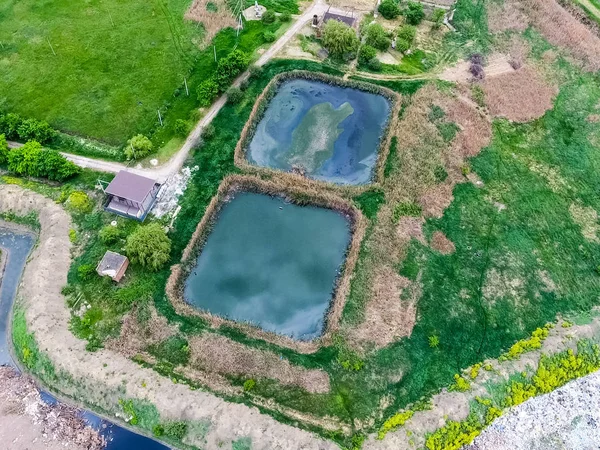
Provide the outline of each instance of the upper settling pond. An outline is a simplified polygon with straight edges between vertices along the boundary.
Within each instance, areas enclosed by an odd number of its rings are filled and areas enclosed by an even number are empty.
[[[299,340],[308,340],[318,337],[323,332],[324,318],[329,306],[338,273],[343,263],[351,235],[349,223],[345,216],[333,210],[319,207],[297,205],[288,203],[282,198],[242,191],[222,207],[217,220],[185,284],[184,296],[187,302],[211,313],[239,321],[248,321],[267,330],[287,335]]]
[[[364,184],[371,181],[382,135],[390,115],[390,102],[383,96],[356,89],[303,79],[292,79],[281,84],[258,125],[247,150],[247,157],[250,163],[260,166],[288,171],[295,167],[301,167],[310,178],[341,184]]]

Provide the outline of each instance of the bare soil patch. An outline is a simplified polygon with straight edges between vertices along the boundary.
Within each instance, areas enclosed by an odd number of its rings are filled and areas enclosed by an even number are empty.
[[[516,122],[527,122],[542,116],[553,106],[553,100],[558,92],[557,86],[549,84],[533,67],[527,66],[514,71],[494,77],[486,78],[481,85],[485,95],[486,104],[490,113],[497,117],[503,117]]]
[[[46,449],[55,450],[63,448],[81,450],[99,450],[105,447],[106,443],[103,437],[97,432],[86,424],[84,420],[79,416],[80,411],[64,404],[50,405],[43,402],[34,381],[27,376],[18,374],[13,368],[2,366],[0,370],[0,440],[12,450],[39,450]]]
[[[204,42],[210,42],[213,38],[222,28],[233,27],[237,25],[232,13],[227,4],[226,0],[194,0],[194,1],[184,16],[186,19],[196,21],[202,23],[206,32]],[[208,2],[216,7],[217,11],[211,11],[207,9]]]
[[[490,55],[485,66],[485,70],[486,78],[513,72],[514,70],[510,63],[510,58],[506,55],[498,53]],[[440,74],[439,78],[448,81],[466,83],[472,80],[472,75],[469,71],[470,65],[471,65],[469,61],[461,61],[455,66],[447,68]]]
[[[312,393],[327,393],[330,388],[328,374],[321,370],[308,370],[301,367],[292,365],[288,360],[280,358],[277,354],[248,347],[222,336],[210,333],[205,333],[190,340],[190,365],[195,369],[222,374],[233,374],[250,378],[267,378],[279,381],[281,384],[298,386]]]

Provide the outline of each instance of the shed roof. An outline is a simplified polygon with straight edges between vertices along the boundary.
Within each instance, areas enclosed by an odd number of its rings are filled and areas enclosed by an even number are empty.
[[[134,202],[141,203],[152,190],[156,183],[155,180],[138,175],[134,173],[122,170],[115,177],[105,190],[107,194],[112,195],[129,200]]]
[[[352,16],[343,15],[334,13],[327,11],[324,16],[323,20],[323,24],[324,23],[330,20],[336,20],[344,23],[351,27],[354,26],[355,22],[356,22],[356,18]]]
[[[101,275],[105,275],[110,276],[114,278],[121,269],[128,261],[127,257],[112,251],[107,251],[97,267],[97,272]]]

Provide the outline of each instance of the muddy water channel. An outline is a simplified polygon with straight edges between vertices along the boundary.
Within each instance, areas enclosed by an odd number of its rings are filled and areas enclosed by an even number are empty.
[[[340,184],[364,184],[371,181],[376,163],[380,141],[390,115],[390,102],[383,96],[352,88],[343,87],[302,79],[296,79],[282,83],[258,125],[247,151],[248,161],[256,165],[288,171],[295,167],[304,169],[308,177]]]
[[[186,301],[199,308],[233,320],[251,322],[267,330],[304,340],[316,338],[322,333],[325,315],[329,306],[337,277],[344,261],[351,235],[348,219],[340,213],[330,209],[290,204],[282,198],[247,192],[241,192],[224,205],[191,273],[186,282],[185,291]]]
[[[15,366],[9,350],[10,340],[8,328],[12,307],[23,270],[29,254],[35,243],[35,236],[25,231],[18,231],[6,228],[0,222],[0,250],[4,256],[8,256],[4,274],[0,281],[0,365]],[[114,450],[168,450],[165,446],[153,440],[137,434],[113,424],[87,411],[82,411],[81,415],[86,422],[104,436],[107,442],[107,449]],[[51,395],[42,391],[41,394],[43,401],[49,404],[54,404],[58,401]]]

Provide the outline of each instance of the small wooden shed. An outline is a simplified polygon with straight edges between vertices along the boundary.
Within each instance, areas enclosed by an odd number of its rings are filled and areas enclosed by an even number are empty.
[[[107,251],[95,270],[101,276],[109,276],[114,282],[119,282],[124,275],[129,263],[129,261],[127,257],[111,251]]]

